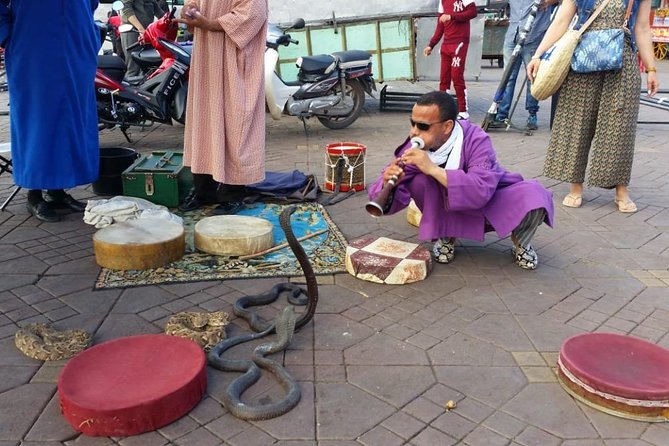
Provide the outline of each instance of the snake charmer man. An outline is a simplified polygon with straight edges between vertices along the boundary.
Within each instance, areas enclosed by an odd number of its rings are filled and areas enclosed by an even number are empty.
[[[553,208],[552,193],[535,180],[524,180],[520,174],[510,172],[499,165],[489,137],[482,129],[466,120],[457,120],[458,108],[452,96],[444,92],[434,91],[421,96],[413,108],[410,120],[411,126],[408,139],[395,150],[395,158],[385,167],[381,176],[369,188],[369,198],[376,197],[387,182],[395,177],[399,179],[383,212],[392,214],[406,207],[412,198],[422,213],[419,229],[419,239],[434,241],[433,254],[438,263],[451,263],[455,257],[455,240],[459,238],[483,240],[485,232],[494,231],[501,237],[511,236],[515,263],[521,268],[531,270],[538,266],[538,255],[530,243],[538,227],[543,222],[553,227]],[[411,148],[410,138],[422,138],[425,149]]]

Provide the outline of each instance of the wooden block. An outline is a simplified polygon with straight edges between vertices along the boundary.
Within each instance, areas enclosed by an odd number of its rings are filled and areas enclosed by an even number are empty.
[[[103,267],[120,270],[143,270],[161,267],[182,257],[185,251],[185,233],[181,224],[160,218],[144,218],[115,223],[99,230],[93,237],[93,243],[97,264]]]
[[[383,237],[368,236],[354,241],[347,247],[346,260],[346,268],[349,273],[360,279],[378,283],[395,284],[403,284],[415,282],[425,279],[431,270],[432,263],[431,256],[428,250],[414,243],[395,240]]]
[[[408,223],[414,226],[418,227],[422,218],[422,214],[420,210],[415,203],[413,199],[412,198],[407,209],[407,219]]]
[[[235,215],[224,215],[203,218],[195,225],[195,245],[197,249],[211,254],[227,256],[239,256],[252,254],[266,250],[273,246],[273,237],[272,233],[273,225],[268,221],[260,218]]]

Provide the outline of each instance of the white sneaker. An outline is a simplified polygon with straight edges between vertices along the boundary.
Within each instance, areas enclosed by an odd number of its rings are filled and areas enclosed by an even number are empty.
[[[471,117],[470,116],[468,112],[459,112],[458,115],[458,119],[461,120],[467,120]]]

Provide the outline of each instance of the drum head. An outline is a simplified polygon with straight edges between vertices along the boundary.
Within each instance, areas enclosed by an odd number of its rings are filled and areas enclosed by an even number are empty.
[[[205,356],[203,350],[191,340],[161,334],[126,337],[103,343],[86,350],[68,362],[60,374],[58,382],[58,392],[63,415],[73,428],[87,435],[123,437],[153,430],[168,424],[183,416],[201,400],[206,388]]]
[[[601,410],[624,417],[649,421],[665,421],[669,416],[669,350],[638,338],[609,333],[589,333],[575,336],[566,340],[561,347],[558,363],[558,376],[562,385],[576,398]]]

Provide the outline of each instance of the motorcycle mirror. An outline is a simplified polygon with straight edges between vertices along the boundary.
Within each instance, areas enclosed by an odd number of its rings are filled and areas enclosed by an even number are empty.
[[[123,8],[123,2],[119,0],[117,0],[112,3],[112,8],[113,10],[118,12],[122,10]]]
[[[291,26],[291,29],[303,29],[305,26],[305,22],[303,18],[299,18],[295,20]]]
[[[133,26],[130,24],[123,24],[118,27],[119,32],[123,33],[124,32],[128,32],[133,30]]]

